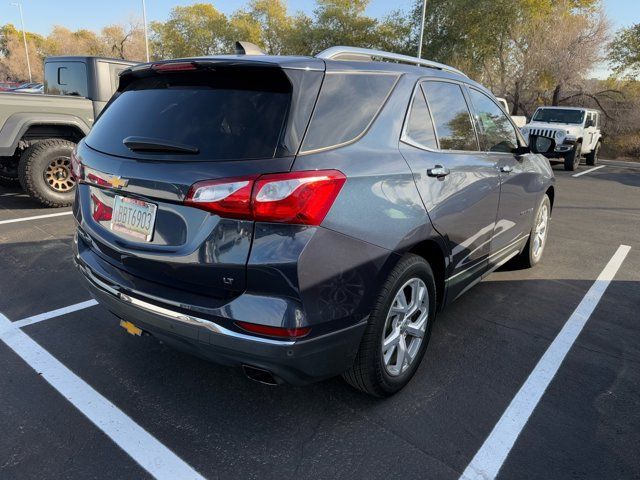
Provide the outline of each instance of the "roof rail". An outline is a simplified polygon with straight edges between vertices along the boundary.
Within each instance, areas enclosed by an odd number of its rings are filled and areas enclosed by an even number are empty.
[[[346,46],[333,46],[317,54],[315,57],[330,60],[351,60],[358,61],[367,60],[371,61],[376,58],[396,61],[402,63],[414,64],[420,66],[437,69],[460,75],[467,77],[463,72],[453,67],[440,63],[400,54],[371,49]]]

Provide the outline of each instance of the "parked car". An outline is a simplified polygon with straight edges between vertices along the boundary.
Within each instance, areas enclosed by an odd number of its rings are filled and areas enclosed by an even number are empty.
[[[17,88],[12,89],[11,91],[15,93],[26,93],[43,94],[44,92],[44,85],[41,83],[31,83],[33,84],[28,84],[28,86],[21,86]]]
[[[173,60],[136,66],[122,72],[118,91],[72,157],[73,171],[79,182],[73,211],[77,226],[73,256],[94,298],[117,316],[130,334],[150,333],[169,344],[223,364],[241,366],[250,378],[266,383],[303,384],[342,374],[352,386],[375,396],[391,395],[407,384],[422,361],[436,313],[496,268],[515,257],[526,266],[538,264],[544,251],[554,196],[554,176],[546,157],[531,153],[516,127],[489,91],[451,67],[403,55],[350,47],[333,47],[314,57],[239,55]]]
[[[0,82],[0,91],[8,91],[19,86],[19,83],[15,82]]]
[[[25,88],[29,88],[37,84],[34,82],[26,82],[28,83],[16,84],[12,87],[7,90],[12,91],[13,91],[17,89]]]
[[[523,127],[527,122],[526,116],[510,115],[513,122],[519,128]],[[506,113],[510,113],[510,110],[506,99],[501,97],[496,97],[498,102],[503,108]]]
[[[20,183],[25,191],[44,206],[55,207],[70,205],[74,197],[75,181],[70,173],[70,155],[77,142],[88,133],[96,117],[118,86],[118,73],[136,63],[126,61],[94,57],[73,57],[50,57],[45,60],[45,95],[18,95],[14,93],[34,93],[34,84],[28,84],[12,91],[0,93],[0,183],[9,184]]]
[[[592,109],[567,107],[539,107],[535,112],[530,123],[523,127],[522,132],[526,139],[532,134],[538,137],[538,149],[552,161],[561,161],[564,165],[564,169],[568,171],[574,171],[580,163],[581,156],[585,156],[587,165],[596,165],[602,142],[602,136],[600,128],[600,111]]]

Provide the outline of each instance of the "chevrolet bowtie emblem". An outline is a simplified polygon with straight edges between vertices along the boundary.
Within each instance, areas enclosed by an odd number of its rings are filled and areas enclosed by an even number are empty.
[[[109,184],[114,188],[118,189],[126,187],[128,184],[128,180],[124,179],[119,176],[112,176],[109,180]]]

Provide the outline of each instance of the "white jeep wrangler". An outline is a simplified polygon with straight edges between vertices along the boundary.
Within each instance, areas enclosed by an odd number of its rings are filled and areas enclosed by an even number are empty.
[[[536,141],[536,150],[542,153],[552,161],[556,159],[564,163],[564,170],[574,171],[580,163],[580,159],[584,154],[587,165],[596,165],[602,140],[600,128],[600,112],[592,109],[565,107],[539,107],[535,112],[530,123],[524,126],[521,130],[525,138],[529,143]]]

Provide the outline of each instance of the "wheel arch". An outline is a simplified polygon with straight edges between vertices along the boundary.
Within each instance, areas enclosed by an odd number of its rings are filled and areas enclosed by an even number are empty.
[[[447,260],[447,256],[440,242],[435,239],[427,239],[413,245],[406,253],[418,255],[425,259],[431,266],[434,276],[436,284],[437,307],[439,311],[444,306],[445,298],[445,284]]]
[[[20,140],[27,142],[52,138],[60,138],[77,143],[86,135],[76,124],[45,124],[35,123],[30,125],[29,125]]]
[[[555,190],[554,186],[549,186],[545,192],[548,197],[549,197],[551,206],[551,211],[553,211],[554,202],[555,196]]]
[[[13,156],[19,147],[21,142],[49,138],[63,138],[77,142],[89,133],[90,126],[80,118],[74,115],[64,114],[47,114],[17,113],[8,117],[0,129],[0,156]]]

